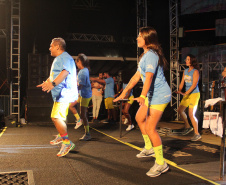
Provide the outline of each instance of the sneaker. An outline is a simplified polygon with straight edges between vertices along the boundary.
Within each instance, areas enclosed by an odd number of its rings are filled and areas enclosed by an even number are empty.
[[[69,153],[70,151],[70,150],[74,149],[75,145],[74,143],[70,141],[70,144],[65,144],[63,143],[61,147],[60,151],[57,155],[58,157],[62,157]]]
[[[90,133],[87,133],[86,135],[86,133],[78,140],[82,141],[86,141],[91,140],[91,136]]]
[[[185,128],[183,134],[181,135],[186,135],[192,131],[193,131],[193,128],[191,127],[187,128]]]
[[[101,122],[103,123],[109,123],[111,121],[107,119],[106,119]]]
[[[129,124],[126,130],[127,131],[129,131],[133,129],[134,127],[134,125],[132,123],[130,126]]]
[[[165,172],[168,171],[169,167],[165,161],[163,165],[160,165],[155,162],[154,166],[146,173],[146,175],[152,177],[156,177]]]
[[[51,141],[50,142],[51,145],[56,145],[61,143],[62,141],[63,143],[63,140],[58,134],[55,139]]]
[[[81,118],[78,122],[77,120],[76,127],[75,125],[74,129],[78,129],[79,127],[83,125]]]
[[[124,124],[127,124],[128,123],[128,119],[126,118],[125,117]]]
[[[191,141],[197,141],[201,139],[201,135],[199,134],[195,134],[191,139]]]
[[[150,157],[154,155],[155,153],[154,154],[154,149],[152,148],[148,150],[144,148],[143,149],[140,153],[136,155],[137,158]]]

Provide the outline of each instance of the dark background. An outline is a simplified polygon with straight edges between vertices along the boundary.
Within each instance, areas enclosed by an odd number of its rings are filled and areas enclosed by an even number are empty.
[[[83,6],[82,0],[21,0],[21,92],[21,97],[27,96],[27,91],[29,78],[28,67],[29,62],[28,55],[34,52],[38,54],[49,55],[49,46],[53,37],[61,37],[65,38],[67,45],[67,52],[73,56],[77,56],[80,52],[89,56],[107,56],[130,57],[137,57],[137,47],[136,43],[123,43],[123,37],[132,37],[136,42],[137,32],[137,21],[136,0],[94,0],[94,7],[88,8]],[[215,28],[215,20],[225,18],[226,14],[225,10],[212,12],[199,13],[179,16],[179,25],[183,30],[184,35],[180,40],[179,50],[185,47],[192,47],[213,45],[226,43],[226,36],[215,37],[215,30],[207,31],[203,31],[187,32],[193,30]],[[170,61],[170,41],[169,18],[169,1],[152,0],[148,0],[147,9],[148,14],[147,21],[148,26],[154,27],[157,30],[160,44],[162,45],[163,51],[168,62]],[[113,75],[117,75],[120,70],[128,69],[134,74],[137,66],[136,62],[126,61],[90,61],[91,70],[90,74],[94,76],[101,72],[112,69]],[[113,43],[89,42],[85,41],[73,41],[67,40],[67,33],[80,33],[89,34],[112,35],[116,41]],[[0,38],[0,85],[7,77],[7,68],[8,64],[6,58],[6,42],[4,38]],[[5,28],[9,22],[7,19],[8,10],[4,5],[0,5],[0,28]],[[0,94],[9,94],[9,89],[5,85],[3,91],[0,91]],[[169,83],[170,71],[166,70],[165,75]],[[180,15],[180,0],[179,1],[179,15]],[[185,59],[180,58],[181,62]]]

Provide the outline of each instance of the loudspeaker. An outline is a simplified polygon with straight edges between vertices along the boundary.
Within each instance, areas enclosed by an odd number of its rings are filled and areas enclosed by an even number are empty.
[[[41,83],[46,80],[49,76],[51,66],[53,59],[54,58],[49,55],[37,54],[28,54],[28,88],[36,88],[36,84],[37,85]]]
[[[27,92],[27,102],[28,106],[37,107],[51,107],[53,106],[53,102],[52,98],[51,93],[47,93],[42,91],[40,88],[35,88],[37,89],[28,89]]]
[[[27,110],[27,120],[29,123],[40,122],[45,122],[47,123],[52,122],[51,117],[51,113],[52,107],[28,107]]]
[[[48,93],[44,92],[40,89],[36,88],[37,89],[28,89],[27,92],[27,121],[30,122],[51,122],[51,117],[50,119],[52,107],[53,106],[53,102],[51,94],[52,93]]]

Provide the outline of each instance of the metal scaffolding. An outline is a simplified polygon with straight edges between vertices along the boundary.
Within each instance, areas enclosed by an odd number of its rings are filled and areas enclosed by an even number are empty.
[[[11,0],[11,18],[10,45],[10,95],[10,114],[16,116],[19,122],[20,116],[20,0]]]
[[[115,42],[114,37],[111,35],[105,35],[93,34],[77,33],[68,33],[66,39],[66,40],[73,41],[82,41],[97,42]]]
[[[171,103],[171,107],[172,107],[175,113],[176,120],[178,120],[178,116],[179,116],[177,111],[179,104],[179,95],[175,93],[178,89],[179,85],[179,72],[178,74],[179,66],[179,45],[178,32],[179,28],[178,17],[178,0],[170,0],[169,3],[169,15],[170,21],[169,19],[170,25],[170,83],[172,95]]]

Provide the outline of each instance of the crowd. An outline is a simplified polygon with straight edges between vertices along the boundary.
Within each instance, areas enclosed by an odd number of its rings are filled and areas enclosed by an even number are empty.
[[[56,138],[49,143],[55,145],[62,143],[61,149],[57,155],[59,158],[66,155],[76,146],[69,138],[65,121],[68,113],[68,108],[72,111],[77,121],[75,128],[76,129],[83,125],[84,127],[84,135],[79,139],[82,141],[87,141],[91,140],[91,136],[89,128],[89,123],[87,115],[87,111],[92,99],[93,121],[95,122],[98,118],[100,108],[102,100],[104,100],[104,104],[107,111],[107,122],[112,124],[116,123],[118,116],[114,104],[123,99],[129,99],[123,105],[123,114],[125,118],[125,123],[129,126],[125,129],[129,131],[134,128],[129,109],[135,100],[139,105],[135,118],[144,140],[144,147],[142,151],[136,155],[137,158],[148,157],[155,155],[156,160],[154,165],[146,174],[151,177],[156,177],[169,170],[169,167],[163,157],[163,151],[162,142],[157,130],[157,125],[161,118],[164,111],[171,99],[171,90],[166,80],[164,73],[168,66],[161,47],[159,43],[156,30],[150,27],[144,27],[139,29],[139,34],[137,38],[137,43],[138,47],[143,49],[144,51],[139,58],[137,72],[129,79],[125,69],[122,75],[121,88],[116,78],[114,78],[110,72],[99,73],[99,76],[95,78],[89,76],[89,60],[85,54],[79,54],[75,61],[66,51],[66,44],[63,38],[54,38],[51,43],[49,48],[51,56],[55,57],[51,69],[49,78],[41,84],[36,87],[41,87],[43,91],[51,92],[54,103],[52,108],[51,117],[54,124],[58,132]],[[184,96],[179,107],[178,111],[181,115],[185,123],[185,135],[194,129],[195,133],[191,140],[194,141],[201,139],[201,135],[198,132],[197,121],[195,115],[200,95],[198,87],[199,75],[199,70],[196,59],[192,55],[188,55],[186,59],[186,65],[189,67],[184,72],[182,80],[177,93]],[[134,98],[133,93],[133,87],[142,79],[143,85],[140,96]],[[192,122],[193,129],[188,123],[186,115],[183,111],[189,106],[189,116]],[[79,113],[75,108],[79,104]],[[76,65],[79,71],[77,75]],[[182,91],[185,84],[185,92]]]

